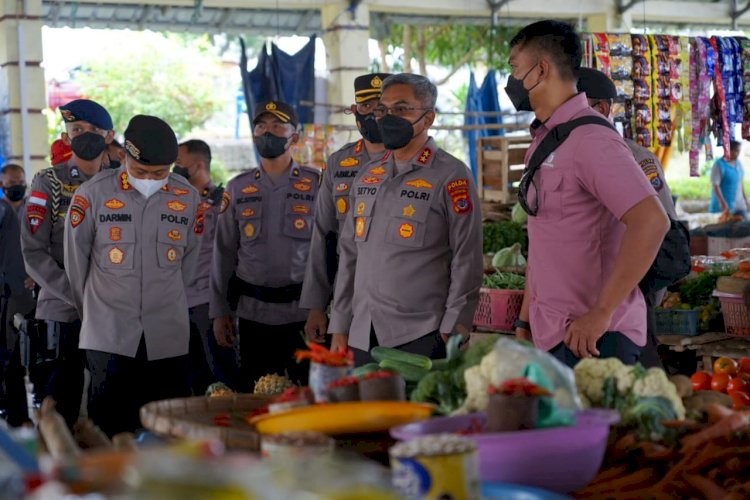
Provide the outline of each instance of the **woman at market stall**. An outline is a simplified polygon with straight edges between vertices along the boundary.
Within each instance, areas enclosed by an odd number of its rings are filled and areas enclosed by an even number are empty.
[[[744,178],[744,170],[739,158],[742,144],[738,141],[730,141],[730,160],[720,158],[715,161],[710,176],[712,187],[712,196],[709,208],[710,213],[723,213],[722,220],[728,220],[730,215],[739,216],[744,220],[748,220],[748,204],[743,184]]]

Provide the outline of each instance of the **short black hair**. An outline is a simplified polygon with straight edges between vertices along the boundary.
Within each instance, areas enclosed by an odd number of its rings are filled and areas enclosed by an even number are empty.
[[[543,20],[526,26],[519,31],[510,42],[511,48],[520,45],[542,53],[548,56],[564,79],[576,81],[576,71],[580,68],[582,55],[581,41],[574,28],[568,23],[552,20]]]
[[[5,174],[13,171],[17,171],[22,173],[26,173],[24,169],[21,165],[13,163],[8,163],[3,166],[0,170],[0,174],[5,175]]]
[[[734,140],[730,140],[730,150],[733,150],[740,149],[741,145],[741,142],[739,141]]]
[[[197,155],[203,160],[207,168],[210,172],[210,166],[212,157],[211,152],[209,145],[205,142],[201,140],[197,139],[191,139],[179,144],[179,147],[185,147],[190,155],[191,154]]]

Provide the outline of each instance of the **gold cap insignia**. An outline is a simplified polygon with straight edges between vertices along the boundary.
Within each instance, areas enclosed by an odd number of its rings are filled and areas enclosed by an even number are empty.
[[[382,84],[382,80],[377,76],[375,76],[370,82],[372,87],[375,88],[381,88]]]
[[[126,140],[124,146],[124,147],[132,157],[138,160],[140,159],[140,151],[130,140]]]
[[[265,109],[268,111],[273,111],[277,109],[277,107],[275,103],[274,102],[270,102],[266,104]]]

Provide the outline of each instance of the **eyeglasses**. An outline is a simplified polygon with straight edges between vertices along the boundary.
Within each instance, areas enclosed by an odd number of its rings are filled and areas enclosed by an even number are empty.
[[[382,105],[378,105],[373,111],[374,116],[377,118],[381,118],[388,114],[391,114],[397,116],[404,116],[415,110],[422,111],[432,111],[433,108],[418,107],[414,107],[405,105],[398,105],[391,107],[387,107]]]
[[[377,99],[372,99],[370,100],[356,104],[356,110],[358,114],[365,115],[370,114],[374,112],[374,110],[378,107],[378,103]]]
[[[534,169],[525,169],[519,184],[518,199],[521,208],[530,216],[536,216],[539,208],[539,196],[538,189],[534,180],[535,175],[538,169],[538,167]],[[534,189],[534,206],[532,209],[528,203],[528,193],[532,185]]]

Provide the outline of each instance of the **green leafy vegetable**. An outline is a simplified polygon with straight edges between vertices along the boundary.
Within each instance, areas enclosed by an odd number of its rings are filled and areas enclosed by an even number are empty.
[[[490,275],[485,275],[483,278],[483,282],[482,286],[485,288],[497,289],[522,290],[525,288],[525,277],[518,274],[502,272],[497,272]]]
[[[679,288],[679,294],[683,303],[689,304],[693,308],[698,308],[703,306],[711,301],[712,293],[716,287],[716,283],[719,277],[731,275],[731,272],[702,272],[697,277],[684,281]]]
[[[497,252],[492,259],[492,266],[496,268],[517,267],[526,267],[526,260],[523,255],[521,249],[521,243],[516,243],[509,247],[505,248]]]
[[[504,248],[512,246],[515,243],[520,243],[524,252],[528,249],[528,239],[526,230],[520,224],[510,221],[502,221],[500,222],[485,222],[483,225],[483,253],[494,253]]]

